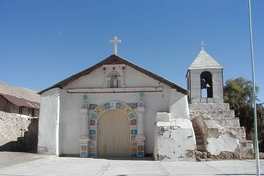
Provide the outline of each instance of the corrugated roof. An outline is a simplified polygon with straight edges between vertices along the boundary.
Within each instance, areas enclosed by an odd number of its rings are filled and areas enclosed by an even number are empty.
[[[190,69],[203,69],[216,68],[223,69],[223,67],[215,60],[206,52],[202,49],[198,55],[189,68]]]
[[[118,56],[113,54],[114,55],[111,55],[107,58],[93,66],[74,75],[54,85],[39,92],[37,93],[40,94],[41,94],[50,89],[55,88],[62,88],[68,84],[80,78],[81,77],[89,74],[96,69],[104,65],[119,64],[125,64],[153,78],[158,81],[163,83],[171,87],[176,89],[180,92],[187,95],[189,91],[181,87],[176,84],[169,81],[164,78],[157,75],[134,64]]]
[[[1,97],[2,96],[10,102],[14,104],[19,107],[27,107],[37,109],[39,109],[40,105],[40,103],[24,99],[25,98],[20,98],[10,95],[0,93]]]

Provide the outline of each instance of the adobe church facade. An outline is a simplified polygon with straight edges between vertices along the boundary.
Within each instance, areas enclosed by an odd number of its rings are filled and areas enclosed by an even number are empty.
[[[245,128],[240,127],[238,118],[234,118],[234,112],[230,110],[228,104],[223,103],[223,67],[202,49],[187,72],[187,78],[188,90],[126,60],[115,54],[108,57],[97,64],[66,79],[40,92],[41,96],[41,101],[39,122],[38,153],[47,154],[52,154],[60,156],[67,155],[86,157],[141,157],[152,155],[157,160],[196,160],[198,151],[207,152],[213,155],[220,155],[223,151],[237,155],[241,153],[237,158],[251,158],[248,154],[253,148],[252,142],[245,139]]]
[[[64,80],[40,92],[41,96],[41,111],[39,121],[39,135],[38,152],[41,153],[61,155],[79,155],[82,157],[104,157],[119,156],[123,157],[132,156],[142,157],[149,154],[153,154],[154,146],[154,128],[157,112],[172,112],[172,119],[180,118],[189,119],[189,115],[187,97],[188,91],[181,87],[122,58],[116,55],[111,55],[106,59],[91,67]],[[193,137],[191,142],[194,150],[195,148],[195,142]],[[190,135],[194,136],[192,129],[190,125]]]

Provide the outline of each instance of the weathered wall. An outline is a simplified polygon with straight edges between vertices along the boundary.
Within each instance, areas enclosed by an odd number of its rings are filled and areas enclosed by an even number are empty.
[[[195,160],[195,151],[196,147],[195,136],[192,124],[190,120],[189,114],[189,110],[187,100],[187,96],[181,94],[176,95],[174,90],[172,90],[171,97],[171,105],[169,113],[163,112],[156,112],[156,119],[154,135],[154,156],[155,160],[175,160],[179,161],[184,160]]]
[[[179,118],[170,120],[170,113],[157,113],[157,121],[155,125],[155,130],[154,137],[155,135],[154,146],[154,156],[155,160],[163,160],[174,161],[172,160],[181,161],[186,160],[191,161],[195,161],[195,151],[196,147],[195,142],[195,137],[191,121],[185,118]]]
[[[194,103],[190,105],[190,116],[193,121],[199,126],[201,130],[203,135],[204,145],[207,152],[218,157],[225,157],[222,159],[228,159],[235,158],[240,159],[249,158],[253,158],[253,142],[249,140],[246,140],[246,135],[244,127],[240,127],[239,118],[234,116],[234,111],[229,109],[229,104],[225,103]],[[230,156],[224,156],[228,154]]]

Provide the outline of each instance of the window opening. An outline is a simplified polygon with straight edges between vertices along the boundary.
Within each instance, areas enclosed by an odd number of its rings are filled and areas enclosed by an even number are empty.
[[[118,86],[118,82],[117,75],[112,75],[110,81],[110,87],[113,88],[117,88]]]
[[[114,88],[122,87],[121,86],[121,78],[120,74],[116,71],[112,71],[114,72],[109,73],[107,77],[107,87]]]

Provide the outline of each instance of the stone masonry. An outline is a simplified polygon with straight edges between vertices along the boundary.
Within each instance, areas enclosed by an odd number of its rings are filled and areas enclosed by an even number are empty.
[[[196,137],[197,151],[202,151],[197,153],[197,159],[203,158],[205,159],[208,157],[220,159],[250,159],[254,158],[254,152],[253,141],[246,139],[245,127],[240,127],[239,118],[234,116],[234,111],[229,109],[229,104],[225,103],[189,103],[190,113],[190,118],[193,124]]]

